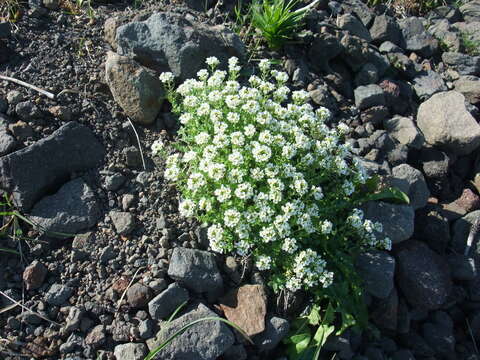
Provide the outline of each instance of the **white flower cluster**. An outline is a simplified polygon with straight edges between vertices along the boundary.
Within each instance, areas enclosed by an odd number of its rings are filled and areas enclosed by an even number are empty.
[[[367,177],[361,165],[352,158],[349,146],[342,142],[342,136],[348,129],[343,125],[338,129],[328,127],[325,123],[330,116],[328,109],[322,107],[316,110],[309,104],[309,94],[304,91],[291,91],[286,85],[288,74],[271,69],[267,59],[260,62],[260,74],[249,77],[249,86],[240,84],[237,80],[240,67],[236,58],[229,59],[228,72],[217,70],[218,59],[211,57],[206,60],[210,70],[199,70],[197,79],[187,80],[176,89],[176,96],[181,98],[180,121],[183,125],[179,132],[181,143],[185,145],[183,155],[176,153],[167,158],[165,177],[177,184],[183,196],[179,211],[185,216],[195,216],[209,224],[208,236],[212,250],[222,253],[234,251],[241,256],[253,253],[258,270],[271,270],[282,282],[280,287],[292,290],[328,287],[334,279],[322,245],[334,242],[337,237],[361,238],[360,246],[390,247],[388,240],[377,240],[374,235],[380,226],[365,220],[359,210],[355,210],[346,218],[344,209],[334,205],[348,202],[360,184],[366,183]],[[160,78],[171,88],[172,80],[170,75],[162,74]]]

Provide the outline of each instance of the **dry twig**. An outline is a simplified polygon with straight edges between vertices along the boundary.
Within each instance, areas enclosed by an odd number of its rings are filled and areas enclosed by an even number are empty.
[[[55,95],[54,94],[47,91],[36,86],[14,78],[2,75],[0,75],[0,79],[16,83],[21,85],[32,89],[46,96],[51,99],[55,99]]]

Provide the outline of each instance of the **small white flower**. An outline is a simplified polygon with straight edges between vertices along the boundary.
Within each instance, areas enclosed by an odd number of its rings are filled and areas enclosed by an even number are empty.
[[[182,201],[179,206],[179,211],[182,216],[186,217],[190,217],[194,215],[195,208],[195,204],[192,200],[188,199],[186,199]]]
[[[210,135],[209,134],[205,132],[202,132],[195,136],[195,140],[198,145],[206,144],[209,140],[210,139]]]
[[[270,65],[271,65],[269,60],[267,59],[262,59],[261,61],[260,59],[259,66],[260,70],[265,73],[266,72],[270,69]]]
[[[224,222],[226,226],[232,228],[236,226],[239,223],[241,215],[240,214],[237,210],[233,209],[229,209],[224,212]]]
[[[224,202],[231,198],[231,191],[229,187],[222,185],[221,186],[221,187],[215,190],[214,194],[219,202]]]
[[[258,269],[258,270],[262,271],[269,270],[271,267],[272,261],[271,257],[260,255],[260,257],[259,255],[255,264]]]
[[[321,232],[324,234],[330,234],[332,232],[333,226],[332,222],[328,221],[329,220],[324,220],[321,226]]]
[[[170,72],[164,72],[160,74],[159,78],[161,82],[165,83],[169,83],[173,81],[174,79],[174,75]]]
[[[202,69],[197,72],[197,76],[201,81],[205,81],[208,77],[209,73],[208,74],[208,70],[204,69]]]
[[[159,139],[157,140],[155,140],[151,147],[152,152],[154,156],[159,154],[163,150],[164,146],[162,141]]]
[[[298,249],[297,242],[294,238],[285,238],[283,243],[282,246],[282,250],[290,254],[292,254]]]
[[[206,64],[207,64],[212,67],[214,67],[218,65],[220,63],[217,57],[213,56],[206,58]]]

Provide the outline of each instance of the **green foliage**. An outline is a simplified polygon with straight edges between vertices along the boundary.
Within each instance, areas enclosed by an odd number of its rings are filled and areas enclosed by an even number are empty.
[[[271,69],[269,60],[259,61],[259,76],[251,76],[244,87],[237,81],[241,69],[236,58],[229,59],[228,72],[217,70],[218,59],[212,57],[207,59],[210,70],[203,69],[198,72],[198,79],[188,79],[175,90],[172,73],[163,73],[160,77],[182,125],[174,153],[159,139],[152,147],[154,154],[170,153],[166,160],[165,178],[175,183],[182,197],[179,208],[184,217],[193,217],[210,226],[207,231],[211,249],[215,252],[251,256],[258,270],[268,271],[270,285],[275,292],[306,290],[318,307],[297,329],[290,343],[290,353],[299,355],[309,352],[317,357],[328,335],[334,331],[341,332],[352,326],[367,327],[368,319],[361,284],[354,266],[354,260],[365,248],[391,249],[391,241],[382,235],[382,225],[365,219],[359,207],[367,201],[378,200],[408,203],[408,197],[396,189],[380,189],[378,178],[369,178],[360,161],[353,156],[343,138],[349,127],[340,123],[337,127],[327,126],[331,113],[323,106],[315,110],[309,103],[310,97],[307,91],[291,91],[286,85],[288,74]]]
[[[473,38],[476,35],[470,32],[462,32],[461,35],[461,43],[463,48],[466,53],[472,56],[476,56],[480,55],[480,41]]]
[[[19,0],[0,0],[0,21],[2,21],[15,22],[19,20],[22,12],[22,8],[21,1]]]

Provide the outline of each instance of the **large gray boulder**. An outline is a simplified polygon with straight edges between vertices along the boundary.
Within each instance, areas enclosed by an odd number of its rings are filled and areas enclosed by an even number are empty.
[[[386,41],[388,41],[396,45],[402,45],[402,32],[395,19],[389,16],[385,15],[376,16],[372,26],[370,29],[370,33],[373,43],[380,44]]]
[[[168,275],[175,280],[187,288],[197,293],[207,293],[211,296],[216,297],[220,295],[223,290],[223,280],[216,264],[214,255],[206,251],[178,247],[173,250],[168,270]]]
[[[133,22],[119,27],[116,33],[117,52],[121,55],[131,57],[143,65],[160,72],[170,71],[182,80],[194,77],[198,70],[205,67],[204,60],[210,56],[216,56],[224,65],[230,56],[244,57],[245,53],[245,46],[236,34],[222,26],[208,26],[204,24],[189,21],[183,16],[173,13],[161,12],[152,14],[146,21]]]
[[[410,200],[410,205],[416,210],[423,207],[427,204],[430,193],[427,184],[423,175],[420,171],[407,164],[402,164],[393,168],[392,171],[393,177],[389,180],[390,184],[407,194]]]
[[[32,208],[30,219],[42,229],[48,232],[58,232],[72,234],[78,233],[95,225],[101,214],[100,208],[91,189],[80,177],[63,185],[58,192],[53,195],[44,197]]]
[[[74,173],[85,171],[96,166],[102,161],[104,154],[104,148],[95,137],[93,132],[83,125],[75,122],[69,122],[61,127],[49,136],[25,148],[0,158],[0,187],[13,195],[13,199],[17,207],[22,211],[27,211],[44,195],[60,186]]]
[[[433,95],[429,100],[421,104],[418,110],[417,117],[417,124],[424,134],[426,141],[432,145],[457,155],[467,155],[477,148],[480,144],[480,127],[477,122],[469,112],[465,105],[465,98],[461,93],[454,91],[449,91]]]
[[[122,108],[128,116],[135,122],[147,125],[153,123],[162,105],[165,94],[162,84],[158,77],[151,71],[140,65],[133,60],[110,51],[107,54],[106,66],[106,79],[115,100]]]
[[[411,237],[414,231],[414,209],[409,205],[404,205],[394,204],[378,201],[370,201],[362,207],[365,214],[365,218],[369,219],[374,222],[380,222],[383,226],[383,233],[378,235],[379,237],[384,236],[389,237],[394,244],[399,243]]]
[[[172,340],[170,344],[158,353],[155,359],[162,360],[215,360],[234,344],[235,337],[226,324],[222,322],[210,320],[197,323]],[[200,303],[185,314],[172,321],[169,324],[162,326],[156,337],[146,342],[151,351],[184,326],[196,320],[206,317],[214,317],[218,316],[204,305]]]
[[[452,282],[447,262],[422,242],[412,240],[404,243],[396,253],[398,277],[398,283],[404,295],[409,303],[415,307],[427,310],[432,310],[440,308],[446,301],[452,287]]]

